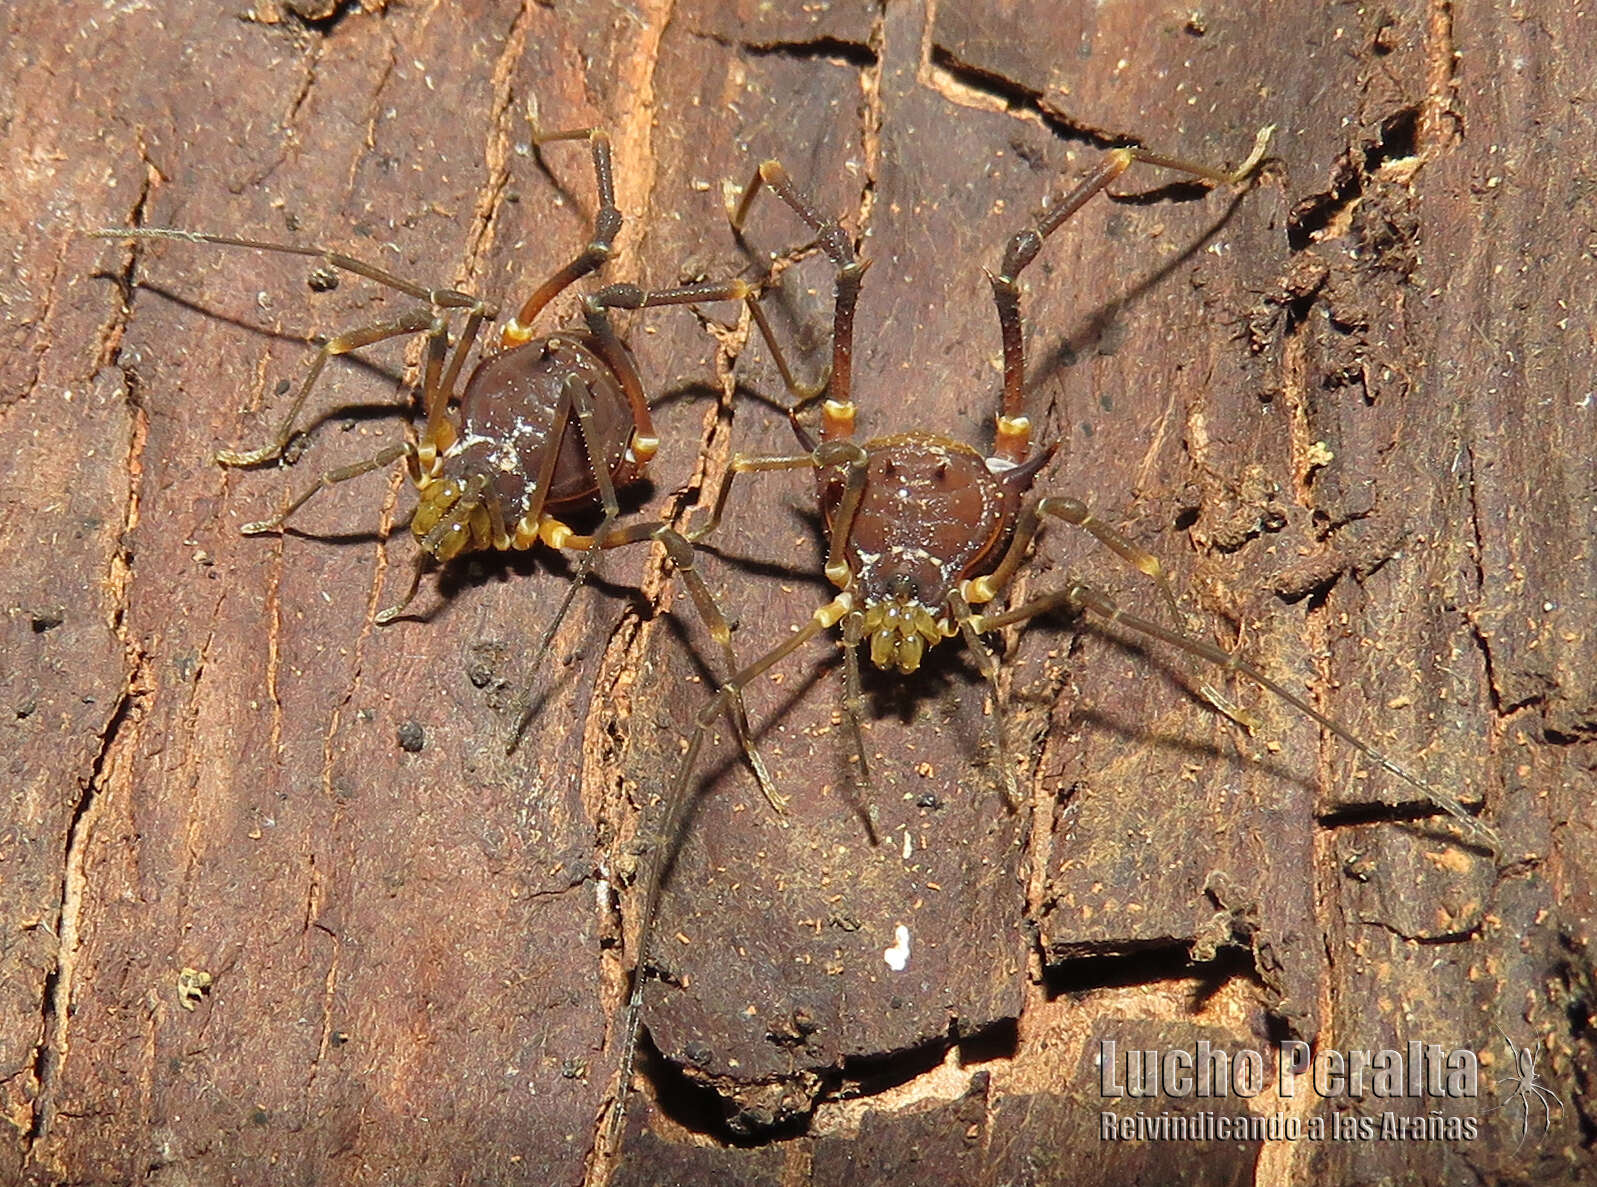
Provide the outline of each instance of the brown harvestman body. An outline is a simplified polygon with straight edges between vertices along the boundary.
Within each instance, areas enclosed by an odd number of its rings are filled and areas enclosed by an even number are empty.
[[[585,129],[541,135],[536,142],[585,139],[591,150],[599,200],[592,239],[580,253],[540,285],[501,330],[498,350],[485,354],[456,393],[461,373],[485,323],[499,316],[496,305],[465,292],[424,286],[337,251],[168,228],[109,228],[91,233],[99,237],[179,240],[305,256],[412,297],[421,303],[408,313],[342,333],[322,344],[273,440],[252,451],[219,450],[214,459],[223,466],[254,466],[279,460],[296,434],[296,422],[328,359],[392,338],[426,334],[421,398],[424,421],[416,438],[391,445],[369,458],[326,472],[269,520],[242,525],[245,535],[282,531],[290,517],[319,492],[403,459],[419,499],[409,527],[419,547],[410,585],[400,602],[375,614],[379,625],[393,621],[411,604],[427,569],[474,550],[525,550],[537,544],[582,552],[578,570],[533,655],[541,657],[598,551],[657,540],[687,583],[691,597],[731,672],[736,669],[727,620],[695,565],[692,545],[667,524],[643,523],[614,527],[620,511],[615,490],[641,477],[659,445],[637,365],[612,325],[609,310],[746,299],[753,291],[743,279],[648,291],[626,284],[610,284],[583,298],[584,326],[535,337],[531,324],[558,295],[608,262],[623,219],[615,198],[609,138],[602,130]],[[749,736],[738,693],[728,703],[752,766],[773,806],[781,803]],[[588,535],[573,531],[560,516],[594,507],[603,511],[599,525]],[[457,340],[450,342],[449,316],[462,311],[466,320]],[[509,738],[512,747],[532,715],[529,701]]]
[[[840,591],[791,635],[733,675],[699,715],[665,803],[662,848],[647,882],[622,1050],[622,1078],[609,1132],[617,1137],[631,1079],[651,947],[663,889],[691,797],[689,788],[706,732],[740,690],[831,627],[841,625],[844,657],[844,707],[861,787],[869,793],[863,741],[858,647],[865,644],[875,667],[916,672],[927,648],[961,635],[991,689],[1006,798],[1012,810],[1020,805],[1013,764],[1006,750],[997,658],[981,637],[1058,609],[1130,629],[1264,688],[1415,789],[1459,822],[1471,843],[1497,855],[1497,836],[1447,793],[1437,790],[1238,656],[1172,626],[1125,611],[1100,592],[1077,582],[1009,609],[981,611],[1002,597],[1046,520],[1074,525],[1155,583],[1162,603],[1180,623],[1179,603],[1158,559],[1103,522],[1077,497],[1033,494],[1033,482],[1056,448],[1031,449],[1031,424],[1023,412],[1024,348],[1018,279],[1049,235],[1135,163],[1169,169],[1218,185],[1241,184],[1261,163],[1271,129],[1263,130],[1245,164],[1229,172],[1128,147],[1109,151],[1095,170],[1029,227],[1010,238],[999,273],[989,275],[1002,334],[1003,380],[993,450],[988,457],[966,444],[919,430],[856,441],[852,388],[853,312],[866,268],[840,224],[817,213],[774,159],[761,164],[730,218],[740,236],[755,195],[769,187],[811,231],[836,270],[830,372],[819,385],[797,382],[755,297],[749,300],[754,316],[794,401],[788,416],[802,451],[787,455],[734,455],[708,520],[687,536],[695,543],[718,525],[737,474],[782,470],[812,470],[827,541],[825,576]],[[819,440],[799,422],[798,413],[816,401],[822,404]],[[1246,727],[1252,721],[1207,686],[1204,696]],[[874,836],[874,817],[867,801],[867,826]]]

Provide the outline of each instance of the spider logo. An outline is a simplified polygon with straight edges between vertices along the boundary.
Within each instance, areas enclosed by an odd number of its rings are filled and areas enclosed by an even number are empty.
[[[1516,1147],[1522,1146],[1528,1135],[1533,1102],[1541,1105],[1544,1112],[1544,1136],[1551,1130],[1552,1112],[1555,1107],[1561,1112],[1563,1108],[1561,1099],[1539,1081],[1536,1065],[1536,1053],[1530,1045],[1523,1048],[1518,1047],[1499,1026],[1499,1031],[1513,1055],[1514,1073],[1497,1081],[1499,1088],[1506,1083],[1515,1087],[1491,1112],[1506,1109],[1517,1102],[1522,1110],[1521,1138]]]

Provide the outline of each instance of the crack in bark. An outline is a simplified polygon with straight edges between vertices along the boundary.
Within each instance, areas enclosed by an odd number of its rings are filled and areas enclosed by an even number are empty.
[[[261,188],[273,177],[288,158],[290,147],[298,147],[299,139],[294,129],[294,124],[318,79],[318,68],[326,41],[318,39],[311,43],[305,54],[300,85],[290,98],[278,123],[284,134],[279,140],[277,153],[265,162],[264,166],[246,177],[249,188]]]
[[[737,38],[712,30],[693,29],[688,31],[688,36],[725,48],[760,57],[782,57],[797,61],[823,61],[864,70],[879,64],[878,46],[868,42],[862,43],[834,35],[818,35],[813,38],[792,40],[778,39],[762,41]]]
[[[99,736],[100,742],[69,821],[62,861],[61,897],[54,930],[58,941],[56,962],[44,979],[41,1015],[42,1040],[35,1048],[31,1071],[36,1090],[29,1127],[21,1136],[24,1166],[34,1163],[34,1149],[49,1136],[50,1125],[56,1114],[54,1099],[68,1051],[72,999],[80,941],[80,928],[88,884],[87,851],[97,816],[103,807],[102,785],[113,750],[117,747],[124,727],[134,720],[141,687],[138,677],[146,658],[139,654]]]
[[[387,56],[382,70],[370,92],[371,98],[365,117],[365,131],[362,142],[368,153],[376,147],[376,131],[381,115],[381,97],[390,79],[396,71],[397,43],[392,36],[387,41]],[[351,155],[349,168],[346,178],[342,206],[347,207],[354,196],[358,174],[365,154],[357,153]]]
[[[1039,124],[1059,140],[1107,149],[1141,141],[1129,132],[1088,124],[1049,103],[1046,92],[964,60],[950,47],[935,43],[931,46],[924,83],[954,104],[1005,112],[1025,122]]]
[[[185,753],[181,768],[192,771],[188,787],[189,801],[184,827],[183,846],[185,861],[181,876],[177,881],[178,901],[175,914],[181,920],[187,921],[190,891],[196,882],[195,872],[200,860],[197,838],[204,832],[205,816],[201,809],[201,790],[199,786],[200,763],[196,762],[191,766]],[[212,625],[206,636],[192,670],[186,673],[190,686],[188,701],[183,710],[181,737],[191,744],[200,734],[199,688],[208,663],[210,649],[216,635],[215,623],[220,620],[220,610],[226,599],[225,587],[217,590],[209,618]]]
[[[1372,137],[1361,145],[1349,145],[1337,165],[1329,189],[1300,199],[1287,215],[1287,239],[1292,252],[1303,252],[1322,239],[1336,238],[1349,233],[1354,210],[1381,179],[1383,167],[1416,160],[1422,163],[1433,158],[1427,135],[1423,105],[1403,107],[1383,120]],[[1323,285],[1308,296],[1310,303],[1323,298]],[[1307,315],[1309,305],[1299,311],[1300,318]]]
[[[860,114],[860,137],[864,162],[857,212],[858,233],[862,240],[870,224],[876,200],[877,179],[882,157],[881,141],[885,115],[882,87],[885,65],[886,0],[879,0],[868,37],[873,61],[860,67],[860,80],[863,102]]]
[[[30,1072],[35,1087],[30,1123],[20,1139],[24,1165],[33,1164],[35,1149],[48,1135],[55,1112],[54,1099],[69,1046],[68,1036],[84,902],[88,889],[87,852],[96,818],[103,807],[102,792],[112,754],[123,739],[123,729],[136,721],[137,704],[147,687],[147,656],[127,637],[127,595],[131,582],[132,563],[129,538],[139,521],[139,485],[143,472],[142,455],[147,437],[147,424],[134,375],[120,365],[121,341],[131,317],[138,250],[130,247],[116,277],[121,298],[112,317],[100,332],[94,374],[116,368],[130,427],[124,471],[127,481],[123,516],[103,586],[111,598],[107,626],[121,645],[125,659],[122,687],[98,735],[99,742],[67,823],[59,904],[55,914],[56,959],[41,987],[40,1041],[35,1047]],[[141,137],[137,145],[147,170],[128,216],[135,226],[142,220],[158,173],[151,165]]]
[[[1469,626],[1469,636],[1480,654],[1485,674],[1485,685],[1493,715],[1500,720],[1534,702],[1535,697],[1510,705],[1502,700],[1502,690],[1496,671],[1490,636],[1480,623],[1481,599],[1487,586],[1487,577],[1482,561],[1485,545],[1483,515],[1476,478],[1476,461],[1473,448],[1465,440],[1461,453],[1468,463],[1468,471],[1465,480],[1470,513],[1468,527],[1473,545],[1469,550],[1475,583],[1476,605],[1464,614]]]
[[[321,1000],[321,1015],[317,1050],[308,1067],[304,1087],[307,1116],[312,1108],[311,1094],[322,1064],[332,1044],[335,1032],[332,1026],[333,1007],[342,961],[342,939],[335,930],[314,922],[317,895],[321,885],[320,879],[314,876],[314,855],[312,855],[313,880],[307,900],[306,935],[314,928],[328,936],[332,945],[332,953],[327,963]]]
[[[4,434],[7,416],[38,389],[48,347],[44,334],[34,334],[35,345],[28,351],[31,363],[26,376],[18,386],[15,395],[8,391],[0,391],[0,434]],[[58,284],[74,235],[70,232],[61,237],[56,251],[50,259],[48,269],[40,280],[39,287],[45,295],[37,314],[30,318],[35,330],[50,325],[55,316]],[[31,297],[31,291],[24,287],[22,297]]]
[[[799,61],[819,60],[863,70],[881,65],[876,46],[868,42],[863,44],[840,37],[823,35],[804,40],[738,41],[733,46],[755,56],[777,56]],[[729,45],[729,40],[706,34],[700,34]]]

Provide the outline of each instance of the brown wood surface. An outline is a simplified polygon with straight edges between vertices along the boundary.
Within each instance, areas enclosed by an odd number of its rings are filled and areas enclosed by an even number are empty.
[[[1591,1113],[1597,685],[1593,128],[1587,18],[1561,5],[1241,3],[1200,8],[1010,0],[968,5],[727,2],[145,5],[23,1],[0,8],[0,335],[0,717],[9,754],[0,839],[0,1183],[1588,1182],[1594,1174]],[[620,1151],[601,1149],[654,816],[719,662],[679,585],[645,548],[605,556],[536,674],[529,656],[572,571],[541,553],[460,564],[423,585],[418,617],[372,626],[409,575],[408,483],[373,475],[325,493],[282,539],[238,534],[323,470],[369,455],[402,433],[403,348],[331,368],[296,465],[227,471],[211,454],[264,441],[310,356],[307,337],[395,314],[406,303],[353,278],[315,294],[305,260],[177,243],[118,245],[74,232],[139,221],[327,245],[513,305],[587,237],[592,171],[579,145],[530,152],[529,110],[541,126],[609,128],[626,225],[610,278],[656,285],[758,269],[725,226],[723,201],[772,155],[873,261],[860,304],[856,380],[863,435],[923,428],[986,446],[999,381],[997,324],[984,275],[1031,212],[1123,139],[1214,164],[1242,158],[1260,125],[1279,124],[1264,177],[1244,194],[1135,171],[1056,234],[1025,278],[1031,416],[1062,448],[1038,488],[1078,495],[1169,565],[1202,637],[1245,652],[1368,739],[1483,811],[1506,842],[1504,869],[1455,842],[1410,791],[1257,689],[1233,691],[1264,724],[1248,738],[1193,697],[1194,664],[1131,638],[1050,620],[1011,633],[1003,676],[1026,804],[1003,810],[985,682],[954,641],[912,681],[867,674],[867,744],[885,842],[869,844],[849,780],[837,646],[818,643],[749,690],[761,745],[792,808],[778,821],[723,729],[702,760],[697,810],[665,891],[641,1071]],[[1307,1039],[1347,1050],[1426,1041],[1487,1051],[1477,1142],[1125,1146],[1099,1140],[1096,1037],[1160,1046]],[[630,319],[665,445],[633,512],[684,516],[707,500],[732,453],[791,450],[775,369],[732,309]],[[748,478],[702,563],[753,657],[827,599],[811,485],[802,473]],[[1162,613],[1147,582],[1064,527],[1050,528],[1013,591],[1016,600],[1083,577],[1142,613]],[[806,375],[824,364],[831,273],[813,256],[789,268],[770,306]],[[1563,1109],[1521,1143],[1516,1108],[1488,1114],[1511,1056],[1500,1032],[1531,1048]],[[762,198],[747,237],[758,254],[803,242],[791,213]],[[522,748],[503,754],[513,691],[532,678],[545,695]],[[1260,1098],[1303,1117],[1379,1107]],[[901,924],[912,939],[903,973],[883,960]],[[184,1008],[185,969],[213,978]]]

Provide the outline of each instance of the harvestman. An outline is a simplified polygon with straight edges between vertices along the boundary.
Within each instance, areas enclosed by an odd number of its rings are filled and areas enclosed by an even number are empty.
[[[841,624],[845,666],[844,707],[862,785],[866,783],[857,647],[867,642],[873,665],[907,674],[917,671],[926,649],[956,635],[962,636],[991,688],[1007,799],[1018,806],[1013,766],[1006,752],[997,660],[980,636],[1056,610],[1088,615],[1170,644],[1182,652],[1258,684],[1409,785],[1458,821],[1472,842],[1497,855],[1499,839],[1452,796],[1436,789],[1243,659],[1178,629],[1126,611],[1098,591],[1077,582],[1004,611],[978,612],[1003,594],[1047,518],[1078,527],[1154,582],[1164,605],[1181,620],[1176,596],[1157,558],[1094,516],[1083,501],[1069,496],[1033,496],[1030,487],[1056,446],[1031,451],[1031,424],[1023,411],[1024,349],[1018,278],[1053,232],[1136,162],[1164,168],[1220,185],[1243,184],[1261,163],[1272,129],[1266,128],[1243,166],[1227,171],[1130,147],[1111,150],[1088,177],[1009,241],[998,274],[989,274],[1003,340],[1003,382],[992,456],[943,436],[916,430],[855,442],[852,367],[854,310],[866,268],[839,222],[819,216],[776,160],[762,162],[730,218],[739,235],[759,190],[769,187],[810,230],[835,267],[832,355],[828,376],[814,386],[797,382],[755,297],[748,303],[794,402],[788,415],[802,452],[787,455],[733,456],[707,522],[686,536],[695,543],[718,525],[736,475],[777,470],[813,470],[828,546],[824,575],[840,591],[795,632],[728,679],[698,718],[664,806],[662,842],[646,891],[622,1046],[622,1079],[609,1133],[617,1135],[633,1070],[644,988],[662,891],[683,823],[691,779],[707,731],[723,708],[734,704],[741,689],[829,628]],[[797,419],[815,401],[822,403],[819,441]],[[1210,688],[1208,698],[1245,725],[1251,722]]]
[[[692,546],[668,524],[642,523],[613,527],[620,513],[615,489],[640,478],[659,446],[637,365],[612,325],[608,311],[751,298],[755,290],[741,279],[646,291],[630,284],[610,284],[583,298],[584,327],[536,337],[530,327],[556,296],[609,261],[623,218],[616,204],[609,137],[600,129],[543,134],[534,142],[586,139],[591,149],[598,199],[593,236],[584,249],[540,285],[501,330],[499,349],[482,357],[457,393],[461,373],[484,324],[499,316],[496,305],[466,292],[425,286],[337,251],[171,228],[108,228],[90,233],[102,238],[178,240],[309,257],[422,302],[408,313],[343,332],[322,344],[272,440],[253,451],[218,450],[214,459],[223,466],[250,467],[279,460],[296,434],[296,422],[329,359],[391,338],[426,334],[420,401],[426,418],[417,438],[390,445],[368,459],[327,471],[272,518],[242,525],[244,535],[281,532],[291,516],[320,492],[403,459],[419,500],[409,526],[419,546],[412,579],[403,599],[375,615],[378,624],[394,621],[412,601],[428,568],[476,550],[525,550],[537,544],[582,552],[577,573],[534,654],[542,655],[598,550],[657,540],[687,583],[692,599],[731,672],[737,669],[727,620],[695,565]],[[738,691],[728,700],[739,737],[767,797],[779,809],[781,800],[750,737]],[[603,517],[593,533],[577,534],[559,516],[597,506]],[[450,343],[449,316],[464,311],[466,321],[456,341]],[[529,700],[509,740],[513,746],[532,713]]]

